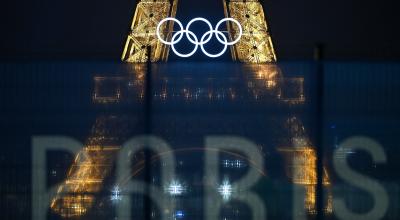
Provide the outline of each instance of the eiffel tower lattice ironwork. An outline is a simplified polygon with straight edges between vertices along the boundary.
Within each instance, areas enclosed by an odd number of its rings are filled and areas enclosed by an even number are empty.
[[[241,40],[236,44],[231,47],[232,60],[247,63],[272,63],[276,62],[276,57],[273,45],[272,40],[261,3],[257,0],[223,0],[224,10],[225,17],[230,17],[236,19],[241,25],[243,29],[243,34]],[[168,61],[169,47],[159,41],[156,35],[156,29],[159,22],[166,17],[175,17],[177,10],[178,0],[159,0],[155,1],[145,0],[141,0],[137,6],[130,30],[125,45],[121,59],[126,62],[135,63],[142,63],[147,61],[148,57],[146,48],[150,45],[152,53],[150,56],[152,62],[163,61]],[[229,38],[233,39],[238,31],[237,26],[227,23],[227,27]],[[172,33],[174,24],[171,22],[162,26],[163,32]],[[167,38],[171,39],[172,35],[168,34]]]

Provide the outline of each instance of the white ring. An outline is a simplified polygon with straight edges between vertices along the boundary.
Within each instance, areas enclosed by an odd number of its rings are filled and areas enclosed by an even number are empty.
[[[159,40],[163,43],[171,46],[174,53],[178,56],[186,58],[192,56],[197,51],[199,46],[200,46],[203,53],[207,56],[213,58],[219,57],[226,52],[228,46],[234,45],[239,42],[242,36],[243,32],[242,27],[238,21],[232,18],[225,18],[218,22],[214,30],[209,21],[205,19],[200,17],[192,19],[186,26],[186,29],[184,29],[182,23],[178,20],[174,18],[169,17],[159,21],[161,22],[157,25],[156,34]],[[238,26],[239,30],[239,34],[237,39],[229,43],[227,38],[224,34],[224,32],[218,30],[221,24],[227,21],[232,21]],[[161,26],[163,23],[169,21],[173,21],[177,23],[181,29],[174,34],[173,35],[170,42],[162,39],[160,32]],[[193,51],[187,54],[181,54],[176,50],[175,45],[181,41],[184,34],[191,43],[195,45],[195,47]],[[212,38],[214,34],[219,42],[224,45],[223,49],[220,53],[216,54],[210,54],[205,50],[204,45],[208,43]],[[201,38],[199,43],[199,38],[191,31],[189,30],[191,25],[197,21],[201,21],[205,23],[209,26],[210,30],[205,33]],[[219,35],[222,35],[222,40],[221,38]]]
[[[213,30],[205,33],[202,37],[201,41],[202,43],[204,39],[207,34],[211,35],[212,36],[214,32],[216,35],[221,34],[225,40],[226,43],[222,44],[224,45],[224,48],[220,53],[216,54],[211,54],[206,51],[203,44],[200,44],[201,49],[204,54],[211,58],[214,58],[219,57],[226,52],[228,44],[227,43],[227,39],[223,33],[215,30]]]
[[[193,51],[187,54],[182,54],[177,51],[175,47],[175,44],[171,44],[171,47],[174,53],[179,56],[185,58],[192,56],[197,50],[199,45],[198,43],[194,43],[195,47]],[[178,34],[178,33],[182,32],[181,34],[182,36],[185,32],[186,34],[188,33],[195,37],[196,42],[198,42],[198,38],[197,37],[193,32],[185,30],[180,30],[182,31],[179,31],[175,34],[173,36],[171,40],[173,41],[176,37]]]
[[[193,23],[197,21],[202,21],[206,23],[209,27],[210,31],[214,30],[213,29],[212,25],[211,24],[208,20],[204,19],[205,18],[198,17],[193,19],[187,24],[186,29],[188,31],[189,31],[189,29],[192,24]],[[202,39],[201,42],[197,42],[198,43],[201,45],[207,43],[211,40],[212,36],[211,34],[208,39],[207,38],[206,43],[205,41],[204,43]],[[189,32],[186,32],[186,36],[191,43],[195,44],[196,42],[192,41],[192,40],[189,36],[188,34]]]
[[[218,31],[219,27],[223,22],[227,21],[231,21],[235,23],[239,28],[239,37],[234,41],[225,43],[228,45],[233,45],[239,42],[239,40],[240,40],[243,33],[242,27],[238,21],[232,18],[225,18],[223,19],[219,22],[218,22],[216,26],[215,31]],[[223,44],[225,44],[219,37],[217,33],[216,36],[219,42]]]
[[[181,29],[181,31],[184,30],[182,23],[178,20],[174,18],[170,17],[169,17],[160,21],[160,22],[157,26],[156,33],[159,40],[163,43],[167,45],[172,45],[177,43],[183,38],[183,34],[185,33],[181,33],[180,37],[174,42],[171,38],[171,42],[168,42],[162,39],[162,37],[160,35],[160,31],[161,25],[165,22],[169,21],[173,21],[177,23]]]

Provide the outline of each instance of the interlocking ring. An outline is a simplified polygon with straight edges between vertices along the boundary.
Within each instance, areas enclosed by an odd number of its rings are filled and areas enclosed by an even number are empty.
[[[242,27],[238,21],[232,18],[225,18],[218,22],[214,30],[209,21],[202,17],[192,19],[186,26],[184,30],[182,23],[178,20],[174,18],[169,17],[164,19],[157,25],[156,34],[159,40],[166,45],[170,45],[173,51],[177,56],[186,58],[191,56],[197,52],[199,46],[204,54],[209,57],[214,58],[218,57],[225,53],[227,49],[227,47],[235,44],[239,42],[243,33]],[[219,31],[219,28],[223,22],[228,22],[226,21],[231,21],[237,25],[239,30],[239,34],[237,38],[229,43],[227,38],[222,31]],[[177,31],[172,37],[170,42],[166,41],[161,37],[160,30],[163,23],[168,21],[172,21],[177,23],[181,30]],[[211,54],[207,52],[203,45],[207,44],[212,38],[214,34],[220,43],[224,45],[223,50],[219,53],[215,54]],[[189,29],[192,24],[198,21],[203,22],[207,24],[210,30],[205,33],[200,39],[191,31]],[[195,47],[190,53],[186,54],[182,54],[176,50],[175,45],[181,41],[184,35]]]

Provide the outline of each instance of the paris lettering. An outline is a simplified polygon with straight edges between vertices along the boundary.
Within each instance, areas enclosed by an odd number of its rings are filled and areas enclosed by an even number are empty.
[[[119,200],[116,206],[116,216],[120,219],[131,219],[131,208],[133,204],[129,195],[136,194],[148,196],[153,204],[160,210],[160,218],[166,220],[171,218],[171,210],[175,210],[175,200],[171,199],[171,195],[184,193],[184,187],[178,182],[174,182],[177,176],[176,169],[176,160],[173,149],[164,139],[155,136],[145,135],[131,138],[122,145],[115,155],[116,179],[117,183],[126,183],[117,187],[113,198]],[[233,136],[205,136],[204,141],[204,183],[215,183],[220,181],[219,162],[219,153],[224,152],[238,152],[245,157],[247,161],[251,161],[251,168],[247,170],[245,175],[231,183],[225,181],[218,187],[204,187],[203,215],[205,220],[218,220],[227,198],[243,203],[249,208],[253,220],[267,219],[268,212],[265,200],[274,200],[274,198],[263,198],[252,189],[263,177],[264,167],[264,160],[260,151],[256,144],[245,138]],[[348,184],[365,191],[373,198],[374,206],[367,211],[362,213],[351,210],[346,205],[345,199],[338,196],[333,195],[333,213],[339,219],[381,219],[389,208],[389,196],[384,187],[376,180],[357,172],[351,168],[346,157],[340,156],[342,151],[364,151],[370,155],[374,163],[383,164],[387,162],[386,155],[382,146],[374,140],[363,136],[355,136],[341,142],[339,148],[334,151],[333,160],[333,168],[338,177]],[[60,190],[59,186],[47,187],[47,151],[62,151],[82,157],[87,156],[82,149],[83,145],[74,139],[62,136],[34,136],[32,140],[32,220],[46,220],[47,213]],[[131,158],[135,153],[145,150],[150,150],[160,156],[160,186],[131,178],[132,168]],[[306,214],[304,209],[305,189],[297,185],[293,185],[292,211],[293,219],[306,219]],[[163,193],[165,185],[169,185],[170,194]],[[74,163],[80,163],[80,158],[77,157]],[[174,215],[184,215],[181,210]],[[128,195],[120,199],[120,194]]]

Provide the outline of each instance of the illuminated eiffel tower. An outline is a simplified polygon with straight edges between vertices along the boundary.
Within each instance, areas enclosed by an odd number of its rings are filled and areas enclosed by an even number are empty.
[[[257,0],[223,0],[224,12],[226,18],[233,18],[241,24],[243,31],[242,39],[236,44],[231,47],[231,52],[232,60],[247,63],[261,64],[266,63],[276,63],[277,60],[262,4]],[[152,51],[151,58],[151,62],[163,61],[167,61],[168,57],[168,46],[161,44],[156,35],[156,29],[159,22],[166,17],[176,17],[177,0],[171,2],[167,0],[156,1],[154,2],[143,0],[138,4],[132,23],[131,32],[128,36],[122,56],[123,61],[135,63],[145,62],[148,60],[146,49],[149,45]],[[303,145],[292,148],[279,148],[289,158],[286,166],[294,168],[292,169],[288,168],[288,175],[294,184],[305,186],[306,188],[305,208],[311,213],[316,213],[316,207],[315,192],[317,183],[316,170],[316,153],[315,148],[308,139]],[[293,125],[288,129],[292,131],[290,135],[295,139],[300,137],[298,132],[293,131],[293,127],[303,127],[302,123],[297,120],[289,119]],[[237,26],[233,25],[227,24],[227,29],[230,39],[234,39],[237,32],[238,34]],[[301,91],[300,99],[293,100],[281,99],[284,102],[295,104],[304,102],[304,96]],[[331,195],[329,195],[325,211],[331,214],[332,210]],[[163,26],[163,32],[167,31],[172,34],[173,24],[171,21],[167,26]],[[327,188],[330,184],[328,174],[324,168],[324,184]],[[271,71],[261,71],[263,75],[275,75],[276,70]],[[302,134],[300,138],[307,139],[306,135]],[[172,36],[168,34],[167,39],[171,40]],[[259,65],[257,68],[266,69]],[[153,16],[157,12],[158,16]]]
[[[118,151],[123,140],[120,125],[125,124],[121,118],[112,116],[100,116],[94,125],[93,130],[82,152],[77,155],[75,162],[68,174],[67,179],[58,189],[57,195],[52,201],[51,207],[53,211],[64,217],[77,217],[86,214],[95,202],[95,194],[102,190],[104,179],[110,174],[115,156]],[[264,64],[252,66],[259,77],[258,82],[262,82],[262,87],[257,87],[250,83],[255,99],[259,98],[260,90],[273,90],[280,87],[282,80],[278,68],[275,64],[277,60],[262,6],[258,0],[223,0],[225,17],[233,18],[240,22],[243,29],[242,39],[236,44],[231,47],[232,60],[245,63]],[[132,85],[141,89],[137,92],[138,98],[143,99],[143,81],[145,68],[140,64],[148,61],[147,47],[151,47],[150,61],[155,62],[168,60],[169,47],[159,41],[156,35],[156,28],[160,21],[167,17],[176,17],[178,0],[141,0],[137,5],[130,32],[127,38],[121,59],[125,62],[138,64],[133,65],[136,79],[132,80]],[[307,187],[304,203],[306,210],[310,213],[315,213],[316,209],[315,193],[317,181],[316,172],[316,155],[315,148],[308,139],[301,121],[290,117],[287,122],[287,129],[292,141],[296,147],[278,146],[278,150],[284,153],[287,159],[286,165],[287,169],[287,175],[293,183]],[[96,88],[93,97],[94,103],[107,104],[114,104],[121,101],[121,88],[117,86],[114,94],[110,96],[102,96]],[[277,98],[282,102],[291,105],[303,104],[305,100],[302,88],[304,78],[290,79],[300,85],[297,99],[287,99],[278,91]],[[227,24],[227,30],[230,38],[233,39],[238,31],[234,25]],[[328,172],[324,169],[323,185],[328,188],[330,184]],[[332,198],[329,194],[325,212],[332,213]],[[164,32],[173,33],[173,23],[162,26]],[[95,79],[96,85],[100,85],[106,78],[99,77]],[[166,91],[159,95],[161,100],[169,99]],[[188,98],[192,96],[191,92],[185,89],[184,97]],[[114,77],[113,81],[120,81],[126,79]],[[208,98],[212,99],[213,94],[207,94]],[[171,39],[173,35],[169,34],[166,38]]]
[[[225,17],[235,18],[242,25],[243,31],[242,39],[236,44],[231,47],[231,54],[233,60],[245,63],[270,63],[276,62],[276,57],[268,27],[264,14],[263,8],[258,0],[250,0],[245,1],[239,0],[223,0]],[[131,27],[131,30],[127,38],[121,59],[126,62],[137,63],[146,62],[148,58],[147,53],[147,47],[151,46],[151,62],[168,61],[168,55],[169,47],[161,43],[156,36],[156,29],[159,22],[166,17],[175,17],[177,10],[178,0],[160,0],[156,1],[142,0],[138,3]],[[232,40],[238,31],[236,26],[227,24],[228,33]],[[173,21],[167,24],[162,26],[162,32],[167,33],[172,33],[173,29]],[[173,35],[169,34],[165,37],[170,40]]]

